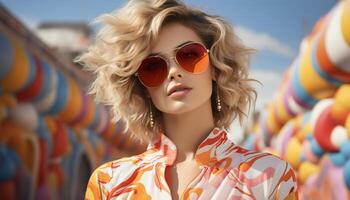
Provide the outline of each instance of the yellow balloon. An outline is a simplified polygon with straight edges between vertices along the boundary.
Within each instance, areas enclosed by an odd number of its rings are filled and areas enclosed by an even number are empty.
[[[301,161],[300,158],[301,153],[302,149],[302,147],[297,138],[293,137],[288,144],[287,147],[285,155],[285,159],[292,165],[294,169],[298,169],[299,166]]]
[[[333,85],[328,81],[322,77],[316,72],[312,66],[311,55],[311,46],[310,42],[307,42],[305,46],[304,50],[302,53],[300,65],[298,71],[298,75],[300,78],[300,82],[303,87],[308,94],[318,100],[325,99],[323,98],[333,97],[336,91],[337,87]]]
[[[310,176],[311,176],[315,174],[319,173],[320,169],[320,167],[310,162],[302,162],[298,171],[298,176],[301,183],[302,184],[304,184]]]
[[[335,102],[336,104],[340,104],[349,109],[350,109],[350,100],[349,102],[350,96],[350,84],[343,84],[337,91],[335,97]]]
[[[308,122],[297,132],[296,137],[300,142],[303,142],[307,135],[310,135],[308,134],[312,133],[312,127],[311,122]]]
[[[347,129],[348,138],[350,138],[350,115],[348,115],[348,116],[345,123],[346,131]]]
[[[274,113],[274,110],[272,105],[270,105],[267,112],[268,112],[266,119],[266,125],[269,131],[271,131],[274,135],[278,133],[281,128],[282,127],[280,123],[276,117]]]
[[[334,99],[334,104],[332,107],[331,113],[332,117],[334,120],[342,125],[344,124],[346,119],[350,112],[350,100],[349,102],[350,96],[350,86],[349,84],[345,84],[341,86],[336,93]]]
[[[341,17],[341,30],[343,34],[344,38],[349,45],[350,45],[350,8],[350,1],[345,1],[342,6]]]
[[[283,95],[281,94],[279,94],[277,98],[277,101],[275,102],[276,108],[275,107],[277,115],[280,121],[284,124],[294,116],[291,116],[287,111],[285,105],[284,107],[283,99]]]

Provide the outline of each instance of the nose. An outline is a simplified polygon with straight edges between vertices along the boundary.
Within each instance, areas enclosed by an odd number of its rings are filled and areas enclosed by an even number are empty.
[[[169,69],[168,78],[170,81],[175,79],[182,78],[183,76],[183,72],[181,66],[179,66],[177,62],[176,63],[175,59],[171,59],[169,62]]]

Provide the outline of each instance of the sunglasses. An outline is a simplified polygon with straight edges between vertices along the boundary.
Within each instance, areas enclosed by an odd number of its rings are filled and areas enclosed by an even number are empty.
[[[192,74],[198,74],[202,73],[206,71],[209,65],[209,50],[203,45],[199,43],[191,42],[183,45],[177,48],[174,53],[175,55],[174,57],[177,64],[183,68],[186,71]],[[169,61],[165,58],[160,55],[156,55],[154,56],[150,56],[144,59],[138,69],[137,73],[135,74],[143,85],[147,87],[156,87],[162,84],[168,75],[168,71]]]

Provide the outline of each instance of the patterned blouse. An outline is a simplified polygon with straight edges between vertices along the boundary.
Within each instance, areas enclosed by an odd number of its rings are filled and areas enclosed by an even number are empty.
[[[181,196],[181,199],[216,199],[220,200],[227,199],[235,200],[242,199],[246,200],[255,199],[298,199],[297,186],[297,181],[294,171],[288,163],[271,154],[246,150],[235,144],[227,137],[227,131],[223,128],[214,128],[209,134],[207,138],[199,145],[195,155],[195,159],[200,169],[199,173],[189,184]],[[162,134],[159,140],[149,145],[146,152],[139,155],[112,161],[104,164],[96,169],[91,176],[88,184],[85,199],[139,199],[146,200],[150,199],[171,200],[171,193],[165,178],[165,171],[166,167],[173,164],[176,158],[176,147],[166,136]]]

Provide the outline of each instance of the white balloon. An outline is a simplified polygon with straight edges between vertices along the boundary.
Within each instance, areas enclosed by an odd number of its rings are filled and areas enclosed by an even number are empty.
[[[328,99],[324,99],[320,101],[316,104],[311,112],[310,122],[312,127],[313,130],[315,127],[316,122],[320,115],[324,110],[326,108],[334,103],[334,99],[330,98]]]
[[[335,146],[339,148],[340,148],[341,145],[349,139],[348,136],[346,128],[342,126],[336,126],[332,131],[331,135],[330,136],[331,143]]]
[[[11,119],[20,127],[25,129],[29,131],[34,131],[37,129],[38,125],[38,115],[37,111],[33,105],[28,103],[21,103],[23,104],[19,104],[13,109],[11,109],[9,114],[10,118]]]
[[[347,43],[342,32],[341,27],[341,16],[343,8],[348,5],[345,1],[341,1],[337,6],[332,14],[329,25],[328,25],[325,38],[325,48],[330,60],[339,68],[340,68],[345,71],[350,72],[350,47]]]

